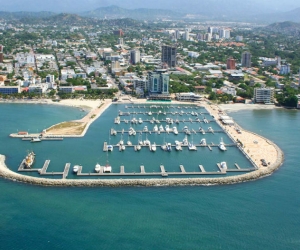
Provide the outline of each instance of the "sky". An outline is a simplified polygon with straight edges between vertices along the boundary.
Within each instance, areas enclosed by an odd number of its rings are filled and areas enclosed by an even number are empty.
[[[133,9],[134,8],[145,8],[168,9],[185,12],[186,13],[204,12],[206,13],[211,12],[230,13],[235,10],[250,12],[254,12],[258,14],[263,13],[270,13],[278,11],[288,11],[300,7],[300,3],[296,0],[249,0],[245,1],[239,0],[162,0],[86,0],[11,0],[7,1],[1,0],[1,4],[0,11],[50,11],[59,13],[63,12],[74,13],[79,13],[85,11],[93,10],[100,7],[115,5],[125,8]]]

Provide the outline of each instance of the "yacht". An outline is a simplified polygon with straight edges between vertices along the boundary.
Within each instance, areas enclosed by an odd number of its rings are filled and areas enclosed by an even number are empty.
[[[138,122],[139,124],[143,123],[143,120],[140,118],[139,117]]]
[[[227,163],[224,161],[220,163],[220,165],[223,170],[227,170]]]
[[[76,173],[78,172],[79,168],[80,167],[82,167],[78,165],[74,165],[73,168],[73,172]]]
[[[150,112],[149,110],[148,115],[151,116],[152,114],[151,110]]]
[[[167,125],[165,126],[165,130],[168,134],[170,131],[169,125]]]
[[[178,132],[177,127],[173,127],[173,133],[176,135],[178,135]]]
[[[99,173],[101,168],[100,164],[97,163],[95,166],[95,172]]]
[[[227,150],[224,143],[222,137],[219,145],[220,146],[218,146],[221,151],[226,151]]]
[[[31,167],[33,164],[35,160],[35,154],[32,150],[32,152],[28,153],[24,160],[24,164],[26,168],[31,168]]]
[[[128,139],[127,144],[128,146],[132,146],[132,142],[129,140]]]
[[[119,145],[124,145],[124,140],[123,142],[122,136],[120,142],[119,140]]]
[[[143,132],[148,132],[148,128],[149,127],[145,126],[144,125]]]
[[[146,145],[146,146],[151,144],[152,143],[148,140],[147,135],[146,133],[146,140],[144,141],[144,145]]]
[[[214,133],[213,132],[215,131],[211,128],[213,127],[208,127],[208,132]]]
[[[163,144],[162,146],[161,144],[161,149],[165,151],[167,150],[167,144]]]
[[[107,150],[112,152],[113,150],[113,145],[108,145],[107,148]]]
[[[39,137],[35,137],[30,140],[32,142],[41,142],[42,141]]]
[[[111,173],[112,169],[112,167],[107,163],[103,168],[103,172],[106,173]]]
[[[205,138],[201,139],[200,144],[200,145],[205,146],[207,145],[206,140]]]
[[[154,132],[158,132],[158,126],[156,124],[153,129]]]
[[[166,150],[168,151],[172,151],[172,147],[171,143],[167,143],[166,146]]]
[[[156,143],[154,142],[151,146],[151,151],[155,152],[156,150]]]
[[[186,138],[184,138],[182,143],[185,147],[186,146],[189,144],[188,141],[187,136],[184,137]]]
[[[205,117],[203,121],[204,123],[208,123],[208,121]]]
[[[160,124],[159,129],[160,132],[164,132],[165,131],[162,125],[161,126]]]
[[[181,143],[182,142],[176,141],[175,142],[175,148],[177,151],[181,151],[182,150]]]
[[[193,143],[189,143],[188,148],[190,151],[196,151],[197,149],[197,148]]]
[[[136,145],[138,146],[135,146],[136,151],[140,151],[141,149],[141,145]]]

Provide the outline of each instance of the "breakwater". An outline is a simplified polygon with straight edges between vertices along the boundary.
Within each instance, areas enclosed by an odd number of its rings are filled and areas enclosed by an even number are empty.
[[[28,176],[19,174],[12,171],[5,165],[5,155],[0,155],[0,177],[11,180],[35,185],[50,186],[91,186],[89,187],[96,186],[121,187],[124,186],[172,186],[195,185],[220,185],[242,183],[242,182],[251,181],[271,175],[275,171],[282,165],[284,159],[284,155],[281,149],[277,145],[270,141],[268,142],[275,147],[277,154],[277,158],[271,165],[266,167],[262,167],[255,171],[241,175],[224,177],[216,178],[172,178],[150,179],[129,179],[99,180],[101,179],[93,180],[55,179],[40,178]]]

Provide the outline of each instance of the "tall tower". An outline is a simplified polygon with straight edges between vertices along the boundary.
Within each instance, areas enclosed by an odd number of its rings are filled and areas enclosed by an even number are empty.
[[[168,66],[169,67],[176,67],[177,61],[176,63],[177,48],[174,46],[163,45],[162,47],[162,51],[161,60],[164,65],[165,62]]]
[[[130,54],[130,58],[131,64],[135,64],[134,65],[140,62],[140,52],[137,48],[136,50],[131,50]]]
[[[243,52],[242,55],[241,61],[242,67],[250,68],[251,66],[251,53],[249,52]]]
[[[227,59],[227,69],[234,70],[236,68],[235,65],[235,60],[231,57]]]
[[[2,45],[0,45],[0,63],[3,63],[4,58],[3,54],[3,50],[4,46]]]

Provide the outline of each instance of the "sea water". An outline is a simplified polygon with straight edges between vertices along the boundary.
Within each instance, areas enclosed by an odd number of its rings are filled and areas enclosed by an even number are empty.
[[[241,126],[274,141],[285,152],[285,161],[282,167],[269,177],[251,182],[232,185],[214,186],[163,187],[77,188],[41,187],[0,179],[0,249],[296,249],[300,249],[299,227],[300,223],[299,166],[300,159],[297,139],[300,135],[299,127],[300,121],[300,113],[296,111],[282,110],[259,110],[255,111],[241,111],[230,114]],[[0,136],[0,152],[8,156],[8,166],[13,165],[15,157],[21,159],[28,143],[7,137],[17,127],[26,124],[30,132],[63,120],[76,119],[83,115],[79,110],[65,107],[30,105],[22,105],[21,113],[18,106],[6,104],[0,106],[2,114]],[[82,141],[82,158],[90,157],[85,152],[84,139],[71,139]],[[96,121],[91,127],[91,131],[102,125]],[[52,146],[54,151],[59,142],[55,142]],[[106,140],[109,134],[105,130]],[[66,147],[67,152],[73,149]],[[19,129],[25,130],[26,125]],[[71,158],[63,156],[67,160]]]

